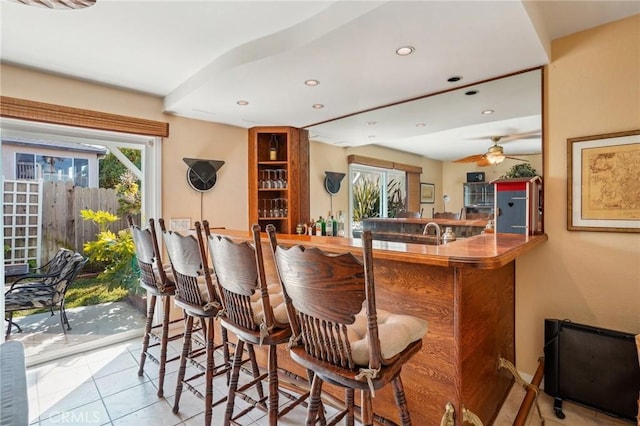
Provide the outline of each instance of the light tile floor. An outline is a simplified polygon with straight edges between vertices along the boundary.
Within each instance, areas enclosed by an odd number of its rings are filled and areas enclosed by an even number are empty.
[[[165,398],[156,397],[158,368],[154,363],[147,361],[144,375],[139,377],[137,373],[141,340],[137,338],[100,349],[70,356],[27,369],[29,391],[30,419],[31,425],[202,425],[204,421],[203,402],[187,391],[183,391],[179,413],[173,415],[172,408],[178,362],[169,363],[164,387]],[[551,398],[541,392],[540,403],[546,426],[590,426],[594,425],[607,426],[629,425],[635,423],[613,418],[586,408],[564,402],[565,420],[557,419],[553,413]],[[498,426],[511,425],[524,395],[524,390],[515,384],[494,424]],[[291,426],[304,424],[304,408],[295,409],[279,422],[283,425]],[[268,424],[263,412],[256,409],[240,421],[244,425],[260,426]],[[214,399],[227,393],[225,379],[221,376],[215,380],[216,389]],[[224,410],[224,403],[214,408],[213,425],[220,425]],[[542,424],[533,409],[527,425],[537,425]],[[178,353],[180,346],[178,339],[170,344],[170,353]],[[414,426],[431,426],[419,424],[414,420]]]

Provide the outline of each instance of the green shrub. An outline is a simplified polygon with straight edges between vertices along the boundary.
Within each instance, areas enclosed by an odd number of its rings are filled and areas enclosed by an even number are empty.
[[[105,269],[98,275],[98,279],[107,284],[109,290],[120,287],[126,289],[131,293],[141,293],[142,291],[138,283],[139,274],[135,257],[135,249],[133,239],[129,230],[121,230],[117,234],[109,230],[109,225],[120,218],[106,211],[95,211],[87,209],[81,211],[82,218],[86,221],[91,221],[98,226],[99,232],[95,241],[86,242],[83,248],[91,263],[101,263],[105,265]]]

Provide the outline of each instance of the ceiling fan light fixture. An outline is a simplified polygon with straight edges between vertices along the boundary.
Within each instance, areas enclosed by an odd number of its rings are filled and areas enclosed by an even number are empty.
[[[489,162],[490,163],[494,165],[503,162],[505,158],[505,156],[501,154],[487,154],[487,156],[486,157]]]
[[[490,163],[495,165],[501,163],[505,158],[502,147],[497,145],[494,145],[489,148],[487,153],[485,156],[486,160]]]

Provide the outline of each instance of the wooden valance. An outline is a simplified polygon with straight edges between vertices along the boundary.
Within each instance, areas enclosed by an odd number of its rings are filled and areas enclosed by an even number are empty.
[[[142,135],[165,137],[169,136],[169,123],[132,117],[83,109],[4,96],[0,96],[0,116],[9,118],[86,128]]]
[[[347,157],[348,163],[349,164],[355,163],[370,166],[383,168],[390,169],[395,169],[400,170],[411,173],[415,173],[422,174],[422,169],[421,167],[379,159],[357,155],[352,154]]]

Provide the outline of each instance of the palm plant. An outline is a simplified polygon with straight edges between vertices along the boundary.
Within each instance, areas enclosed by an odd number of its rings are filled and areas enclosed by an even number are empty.
[[[366,176],[362,176],[353,187],[353,221],[358,222],[365,218],[372,217],[379,217],[380,188],[379,185],[379,179],[374,180]]]

